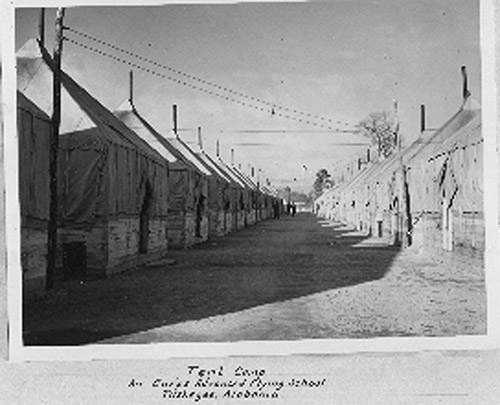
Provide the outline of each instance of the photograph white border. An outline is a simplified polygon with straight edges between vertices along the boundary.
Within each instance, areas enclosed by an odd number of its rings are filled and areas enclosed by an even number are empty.
[[[500,306],[497,298],[500,285],[500,274],[497,263],[500,256],[499,244],[498,191],[498,136],[497,91],[496,79],[499,75],[495,63],[497,47],[495,39],[495,13],[500,7],[500,2],[496,0],[480,0],[482,76],[482,126],[484,143],[485,169],[484,187],[486,240],[485,257],[485,274],[488,306],[487,313],[487,336],[477,336],[398,338],[385,337],[370,339],[341,339],[286,341],[255,341],[227,343],[167,343],[143,345],[90,345],[74,347],[23,347],[22,342],[21,278],[20,263],[20,236],[18,190],[18,164],[17,155],[15,83],[14,9],[18,7],[49,7],[83,5],[159,5],[167,2],[151,1],[145,3],[134,1],[46,1],[42,3],[24,0],[2,5],[2,83],[4,126],[4,159],[6,198],[6,235],[9,344],[9,360],[14,362],[31,361],[59,361],[105,359],[158,359],[196,357],[202,358],[236,356],[282,356],[312,354],[370,353],[374,352],[393,353],[447,350],[457,351],[491,349],[497,349],[500,336]],[[206,2],[196,1],[175,1],[167,3],[201,4]]]

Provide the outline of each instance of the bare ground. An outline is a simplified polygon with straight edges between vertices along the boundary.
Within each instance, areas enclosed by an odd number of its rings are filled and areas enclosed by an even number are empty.
[[[187,341],[286,340],[310,338],[365,338],[381,336],[450,336],[486,333],[486,298],[482,260],[476,256],[459,256],[450,253],[432,256],[410,249],[401,251],[335,223],[322,222],[310,215],[301,215],[268,221],[211,241],[186,251],[172,251],[169,256],[176,264],[160,263],[102,280],[64,285],[56,294],[44,300],[25,306],[24,330],[25,341],[28,345],[103,343],[137,343]]]

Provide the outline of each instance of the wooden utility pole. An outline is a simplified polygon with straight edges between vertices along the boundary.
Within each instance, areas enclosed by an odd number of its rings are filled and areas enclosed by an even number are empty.
[[[63,42],[63,29],[64,7],[57,10],[55,25],[55,42],[53,56],[53,101],[52,124],[52,133],[50,145],[49,167],[50,177],[50,201],[48,230],[47,247],[48,251],[47,258],[46,281],[46,292],[50,291],[54,288],[54,284],[56,264],[57,242],[57,220],[58,203],[57,199],[58,185],[57,179],[58,175],[58,163],[59,135],[61,116],[61,61]]]

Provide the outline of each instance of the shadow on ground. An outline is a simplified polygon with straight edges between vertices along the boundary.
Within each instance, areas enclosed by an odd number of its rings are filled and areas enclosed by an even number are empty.
[[[382,278],[400,249],[393,247],[382,246],[362,248],[358,244],[367,237],[352,232],[339,224],[323,228],[311,214],[302,215],[263,222],[223,237],[219,237],[186,251],[172,251],[168,257],[175,259],[175,264],[143,268],[100,280],[62,285],[54,295],[39,301],[26,304],[23,311],[24,339],[26,345],[79,345],[177,323],[236,312],[265,304],[279,302],[320,292],[367,282]]]

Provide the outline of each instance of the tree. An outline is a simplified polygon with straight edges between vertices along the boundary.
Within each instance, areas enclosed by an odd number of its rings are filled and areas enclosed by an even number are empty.
[[[392,114],[386,111],[378,112],[371,113],[359,123],[360,133],[370,139],[372,143],[377,147],[378,155],[380,158],[382,156],[386,158],[392,154],[396,147],[396,123]]]
[[[326,169],[320,169],[316,174],[316,178],[313,185],[313,188],[316,195],[317,196],[321,195],[324,189],[329,187],[332,185],[332,181],[331,176]]]

